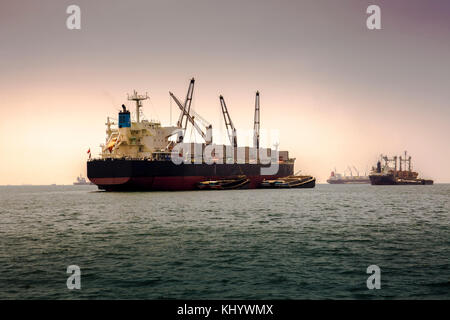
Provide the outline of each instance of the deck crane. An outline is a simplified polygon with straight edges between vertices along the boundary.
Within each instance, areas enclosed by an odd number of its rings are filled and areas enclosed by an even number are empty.
[[[186,107],[185,109],[186,104],[184,105],[180,102],[176,96],[171,92],[169,92],[170,95],[180,109],[182,114],[178,123],[177,122],[178,127],[181,127],[182,121],[185,116],[186,118],[186,123],[183,129],[183,132],[186,132],[187,122],[188,120],[199,133],[205,141],[206,144],[212,144],[212,125],[207,122],[207,121],[200,117],[195,113],[199,118],[205,127],[205,132],[201,129],[196,121],[196,116],[191,116],[192,110],[188,113]],[[183,142],[183,139],[182,139],[177,142]]]
[[[404,157],[403,159],[401,155],[399,158],[399,170],[402,171],[402,162],[404,162],[404,169],[405,171],[408,170],[411,171],[411,156],[407,157],[407,151],[404,151]],[[408,164],[409,162],[408,169],[407,168],[407,162]]]
[[[260,127],[260,102],[259,91],[256,92],[255,102],[255,106],[254,123],[254,147],[257,149],[259,149]]]
[[[391,157],[393,158],[388,158],[387,156],[381,155],[381,157],[385,162],[385,166],[389,167],[389,164],[392,163],[394,164],[394,172],[398,171],[397,170],[397,156]]]
[[[212,127],[211,123],[210,123],[196,112],[195,111],[194,109],[191,109],[189,114],[190,114],[193,119],[197,121],[198,120],[204,127],[208,129],[208,128],[212,128]]]
[[[357,177],[361,176],[360,175],[359,172],[355,166],[352,166],[356,173],[357,173]]]
[[[222,95],[220,95],[220,102],[225,123],[227,132],[230,140],[231,145],[235,148],[237,148],[237,141],[236,130],[233,124],[231,119],[224,99]]]
[[[349,165],[347,168],[350,172],[350,176],[353,177],[353,174],[352,169]]]
[[[188,120],[188,116],[190,112],[190,108],[191,106],[194,88],[195,79],[193,78],[192,78],[189,85],[188,90],[184,104],[181,108],[181,113],[177,123],[177,126],[181,129],[183,129],[178,132],[177,142],[183,142],[186,131]],[[173,99],[173,95],[171,92],[170,94]],[[184,126],[183,124],[184,121]]]

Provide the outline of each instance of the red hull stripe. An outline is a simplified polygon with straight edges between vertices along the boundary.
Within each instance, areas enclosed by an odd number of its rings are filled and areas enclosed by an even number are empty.
[[[197,189],[196,184],[201,181],[220,179],[227,177],[215,177],[189,176],[161,177],[155,176],[157,177],[141,177],[103,178],[89,178],[93,183],[104,189],[113,189],[117,187],[128,187],[151,190],[192,190]],[[265,179],[275,179],[280,176],[249,176],[250,182],[247,188],[258,188],[261,182]]]
[[[89,178],[89,180],[93,183],[97,185],[121,185],[126,183],[130,181],[131,178],[129,177],[111,177],[106,178]]]

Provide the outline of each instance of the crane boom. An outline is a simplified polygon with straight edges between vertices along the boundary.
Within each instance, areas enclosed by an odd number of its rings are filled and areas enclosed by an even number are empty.
[[[192,100],[194,88],[195,79],[193,78],[192,78],[189,85],[188,90],[183,108],[178,121],[177,124],[178,127],[183,128],[184,132],[186,129],[188,120],[187,116],[190,112],[190,108]],[[183,124],[183,120],[184,122],[184,127]]]
[[[186,121],[189,121],[193,126],[199,133],[205,141],[206,144],[211,144],[212,142],[212,126],[210,125],[206,127],[206,133],[199,127],[195,120],[186,110],[185,106],[183,106],[176,96],[171,92],[169,92],[170,95],[180,109],[182,113],[186,118]],[[183,130],[186,130],[187,123],[186,125]],[[182,142],[182,139],[181,141],[178,142]]]
[[[255,102],[255,106],[254,123],[254,147],[258,149],[259,149],[260,128],[260,102],[259,91],[256,92]]]
[[[193,118],[195,120],[197,120],[201,122],[203,126],[205,126],[207,128],[211,126],[211,124],[205,119],[201,116],[193,109],[191,109],[189,113]]]
[[[220,95],[220,101],[226,127],[227,132],[230,140],[231,145],[235,148],[237,148],[237,141],[236,130],[233,124],[231,119],[224,99],[222,95]]]

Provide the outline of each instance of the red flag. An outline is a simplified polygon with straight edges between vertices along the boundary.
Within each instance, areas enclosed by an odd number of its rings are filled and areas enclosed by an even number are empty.
[[[89,159],[91,159],[91,154],[90,147],[87,152],[89,155]]]

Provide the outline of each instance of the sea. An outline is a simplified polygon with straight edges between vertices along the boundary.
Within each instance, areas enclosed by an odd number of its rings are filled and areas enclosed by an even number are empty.
[[[205,191],[181,192],[103,192],[92,186],[0,186],[0,299],[446,299],[450,299],[450,184],[423,186],[318,185],[313,189]],[[73,287],[76,282],[74,275],[78,277],[79,289]]]

